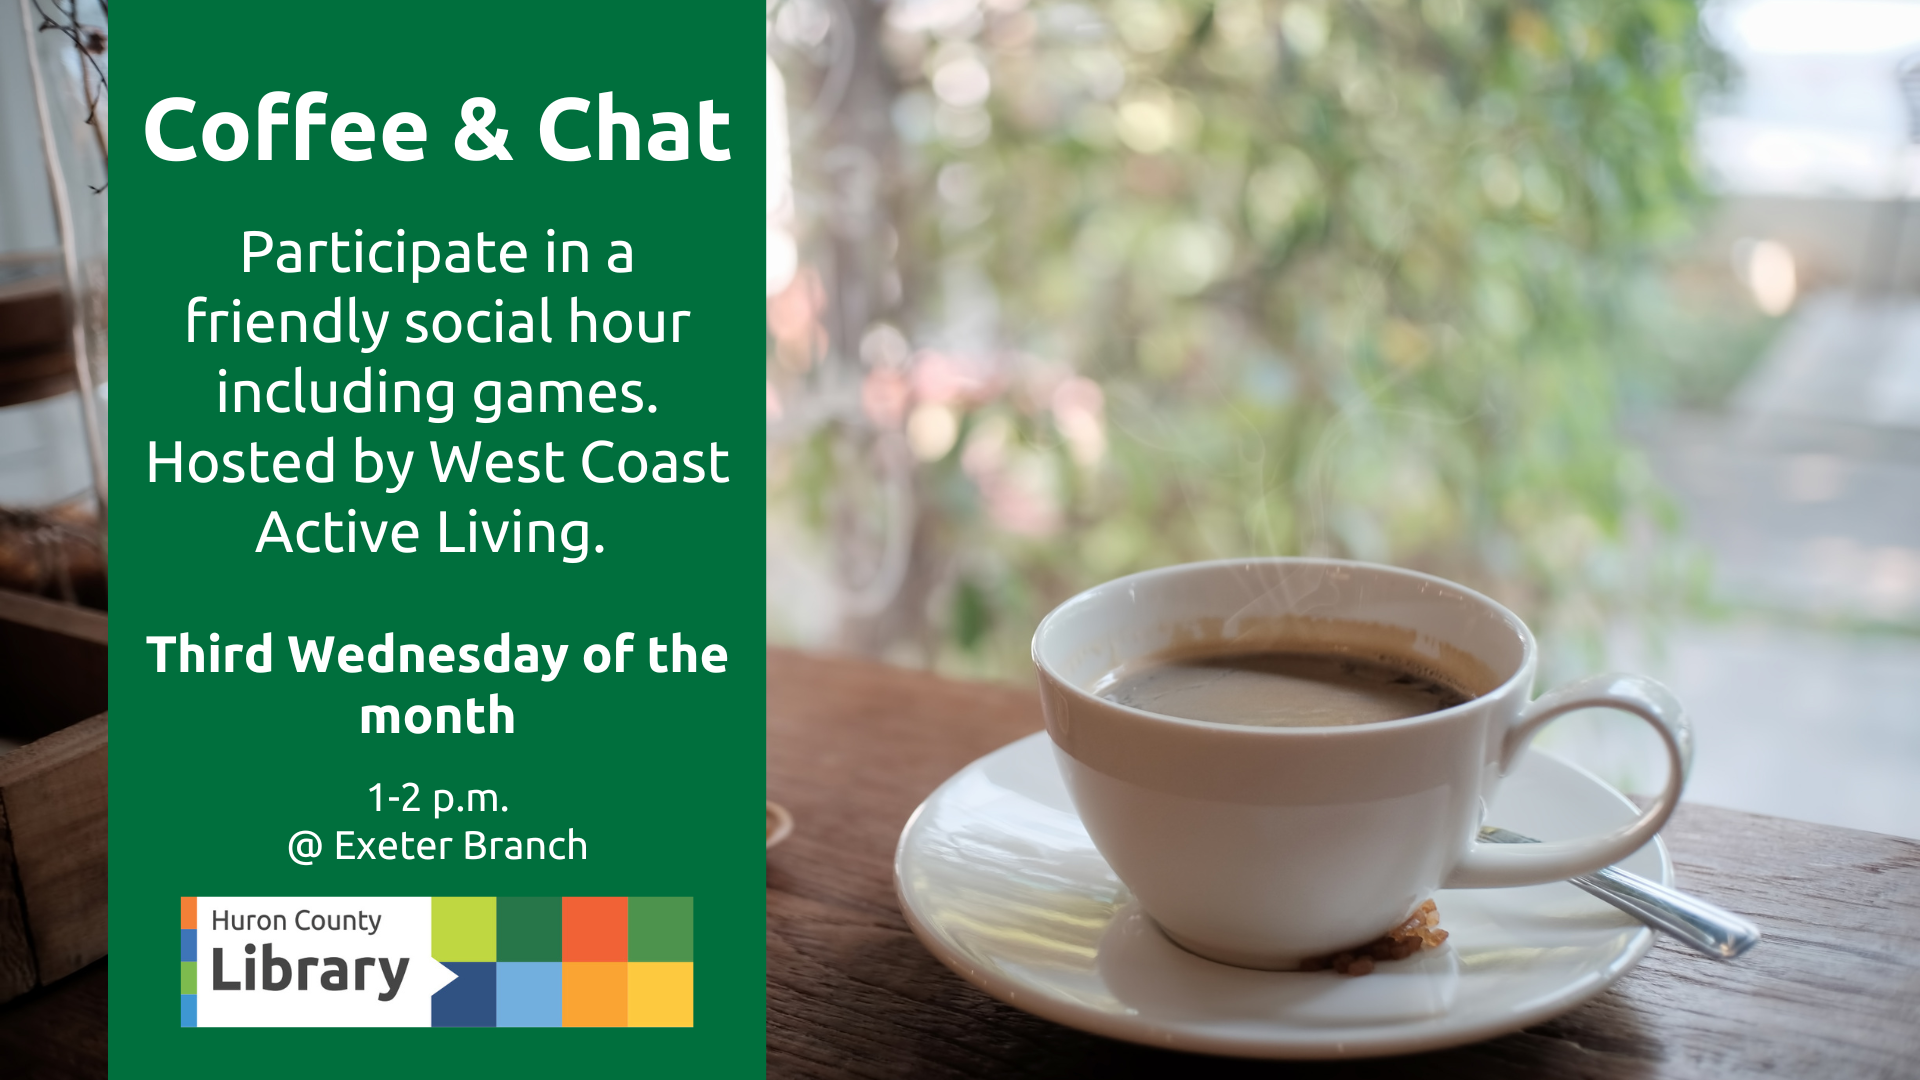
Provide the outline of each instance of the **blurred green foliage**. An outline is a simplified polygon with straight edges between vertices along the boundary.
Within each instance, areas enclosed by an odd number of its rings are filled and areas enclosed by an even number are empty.
[[[1101,579],[1177,561],[1261,554],[1323,554],[1416,566],[1471,584],[1516,607],[1559,654],[1593,652],[1610,617],[1670,607],[1698,578],[1671,543],[1672,513],[1620,431],[1622,389],[1668,357],[1653,277],[1659,253],[1684,237],[1705,206],[1691,158],[1694,101],[1716,72],[1691,0],[1310,0],[941,2],[896,3],[885,32],[888,275],[881,311],[792,363],[796,311],[828,311],[845,278],[818,277],[801,201],[801,273],[770,306],[769,391],[777,414],[770,513],[806,526],[842,568],[905,545],[900,585],[863,646],[972,673],[1019,675],[1032,627],[1052,604]],[[911,463],[911,512],[847,492],[888,448]],[[805,408],[858,385],[859,410]],[[795,146],[797,184],[807,183],[806,147]]]

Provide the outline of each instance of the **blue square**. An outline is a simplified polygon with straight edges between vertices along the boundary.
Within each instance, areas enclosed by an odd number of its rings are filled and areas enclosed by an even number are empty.
[[[432,996],[431,1010],[433,1027],[494,1027],[496,1011],[496,964],[492,962],[445,962],[458,977]]]
[[[498,966],[498,1027],[562,1027],[562,964],[558,962],[500,962]]]
[[[180,1027],[185,1028],[197,1027],[197,995],[182,995],[180,999]]]
[[[181,937],[181,954],[180,958],[182,962],[197,962],[197,929],[184,929],[180,931]]]

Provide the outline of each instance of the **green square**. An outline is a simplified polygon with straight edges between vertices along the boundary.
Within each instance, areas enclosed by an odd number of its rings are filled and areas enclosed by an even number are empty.
[[[494,897],[433,897],[432,902],[432,950],[434,959],[444,962],[491,962],[496,960],[496,901]]]
[[[629,897],[628,962],[693,962],[693,897]]]
[[[197,995],[197,963],[193,961],[181,961],[180,965],[181,971],[181,995]]]
[[[497,929],[498,960],[505,962],[562,962],[562,901],[560,897],[499,897],[497,903]]]

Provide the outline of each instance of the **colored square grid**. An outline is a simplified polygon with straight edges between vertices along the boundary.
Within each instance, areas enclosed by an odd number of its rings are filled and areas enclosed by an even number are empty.
[[[693,902],[691,897],[432,897],[432,954],[457,977],[433,997],[431,1023],[438,1027],[689,1027],[693,1025]],[[181,1026],[197,1027],[197,897],[181,898]]]
[[[693,962],[693,897],[630,897],[628,901],[628,930],[626,959],[635,962]]]
[[[560,1027],[563,1023],[563,991],[562,962],[521,962],[503,961],[496,964],[497,994],[497,1027]]]
[[[560,897],[499,897],[497,903],[497,960],[504,962],[558,962],[562,960],[562,901]]]
[[[628,902],[627,897],[563,897],[563,960],[569,962],[627,962]]]
[[[628,964],[624,962],[563,962],[562,967],[563,995],[563,1027],[627,1027],[627,1010]]]
[[[496,1018],[496,964],[489,962],[442,962],[459,977],[433,995],[431,1005],[431,1026],[436,1027],[494,1027]]]
[[[693,962],[635,962],[628,964],[627,1021],[629,1027],[693,1027]]]
[[[492,897],[432,897],[432,956],[442,963],[465,962],[491,962],[496,960],[496,900]]]

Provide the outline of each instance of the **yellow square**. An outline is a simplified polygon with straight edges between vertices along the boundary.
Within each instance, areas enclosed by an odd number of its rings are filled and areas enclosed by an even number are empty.
[[[693,962],[634,962],[628,964],[627,1021],[629,1027],[693,1027]]]

